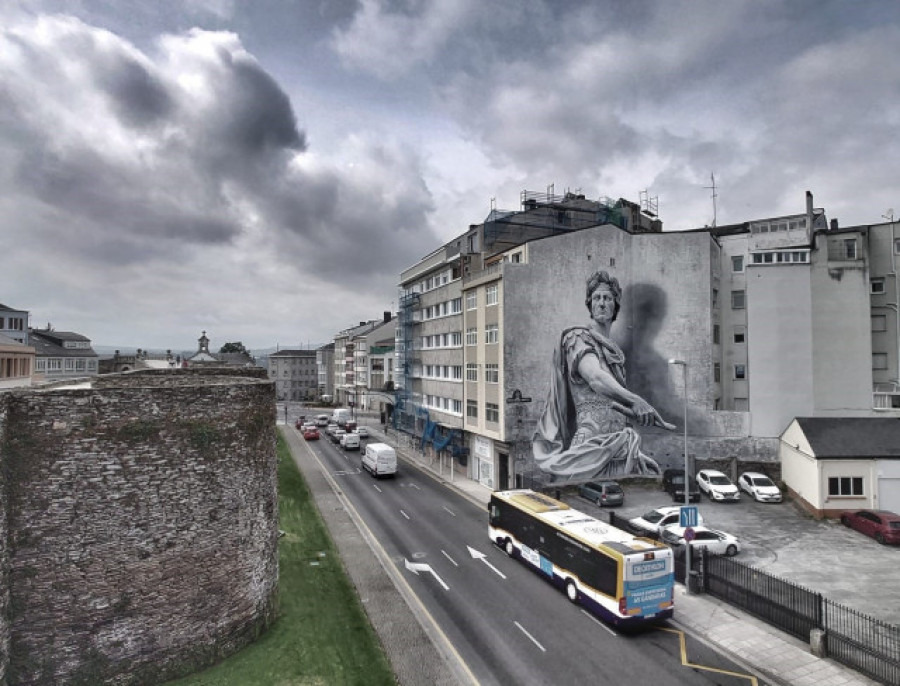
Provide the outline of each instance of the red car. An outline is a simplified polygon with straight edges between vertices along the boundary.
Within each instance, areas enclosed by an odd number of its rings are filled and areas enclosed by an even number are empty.
[[[318,440],[320,437],[318,430],[315,428],[309,428],[303,432],[304,439],[309,440]]]
[[[841,514],[841,523],[873,538],[880,544],[900,544],[900,515],[886,510],[858,510]]]

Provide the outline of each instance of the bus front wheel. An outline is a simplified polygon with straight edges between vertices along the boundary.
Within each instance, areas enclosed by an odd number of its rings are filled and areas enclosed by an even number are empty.
[[[513,557],[515,552],[514,544],[511,539],[506,539],[505,545],[504,547],[505,551],[509,557]]]
[[[578,591],[575,582],[570,579],[566,583],[566,594],[569,600],[573,603],[577,602],[578,598]]]

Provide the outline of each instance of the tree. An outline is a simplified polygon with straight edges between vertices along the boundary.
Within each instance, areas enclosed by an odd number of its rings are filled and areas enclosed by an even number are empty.
[[[243,353],[249,355],[249,351],[245,348],[242,342],[238,341],[239,342],[228,342],[223,345],[219,351],[221,353]]]

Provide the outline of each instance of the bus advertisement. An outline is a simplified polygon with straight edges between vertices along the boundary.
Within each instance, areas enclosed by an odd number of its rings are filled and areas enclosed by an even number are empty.
[[[566,593],[569,600],[584,607],[600,618],[618,626],[633,626],[672,618],[674,611],[674,562],[672,550],[662,543],[633,535],[594,518],[548,496],[527,489],[493,492],[489,506],[489,535],[492,541],[512,557],[518,558]]]

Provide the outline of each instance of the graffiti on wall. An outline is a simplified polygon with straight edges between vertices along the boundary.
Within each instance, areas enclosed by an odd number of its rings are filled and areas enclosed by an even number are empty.
[[[670,431],[676,429],[648,401],[627,387],[625,376],[625,354],[610,336],[611,327],[619,313],[623,291],[616,278],[603,270],[592,273],[587,282],[585,304],[591,317],[587,324],[565,328],[553,352],[551,376],[546,403],[531,441],[535,467],[554,484],[576,483],[598,478],[632,475],[655,475],[660,473],[659,464],[641,451],[641,437],[632,425],[656,426]]]

